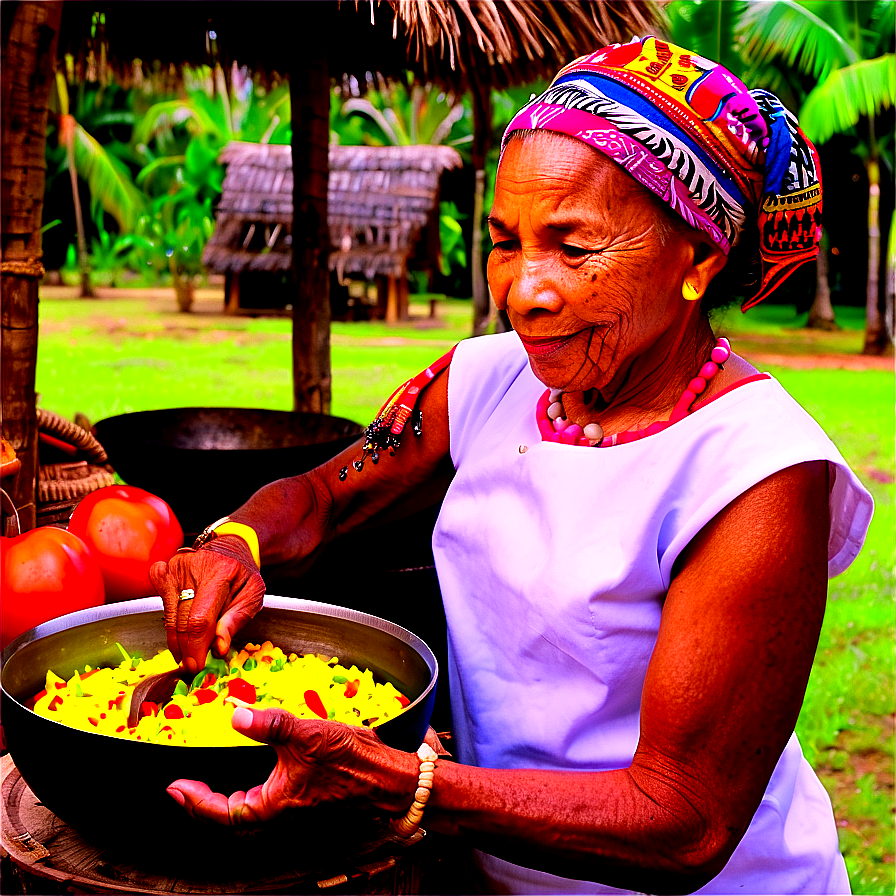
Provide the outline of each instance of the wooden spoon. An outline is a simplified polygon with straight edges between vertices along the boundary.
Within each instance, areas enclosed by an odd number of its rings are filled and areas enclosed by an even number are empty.
[[[178,668],[169,671],[148,676],[137,683],[132,694],[127,721],[128,728],[132,728],[137,725],[140,715],[140,709],[145,700],[161,705],[167,702],[172,696],[179,681],[189,682],[196,676],[180,665]]]

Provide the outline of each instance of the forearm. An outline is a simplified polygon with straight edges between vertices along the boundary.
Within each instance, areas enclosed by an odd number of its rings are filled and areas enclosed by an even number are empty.
[[[308,473],[274,482],[262,488],[248,501],[230,515],[232,519],[250,525],[258,534],[262,565],[294,564],[308,558],[334,537],[380,520],[392,512],[396,516],[432,505],[444,495],[454,473],[450,458],[447,401],[447,371],[443,371],[432,383],[421,398],[421,410],[426,421],[424,434],[418,437],[408,429],[394,455],[387,451],[382,451],[376,464],[370,457],[359,471],[352,465],[362,454],[362,440]],[[344,468],[348,475],[339,475]]]
[[[689,800],[667,785],[650,783],[629,769],[590,773],[531,770],[493,770],[440,762],[423,826],[431,830],[465,837],[477,848],[520,865],[562,876],[596,881],[613,886],[656,893],[694,891],[718,873],[708,825]]]

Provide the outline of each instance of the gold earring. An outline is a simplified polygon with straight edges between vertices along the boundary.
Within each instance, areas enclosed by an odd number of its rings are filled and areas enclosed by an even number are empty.
[[[699,299],[700,295],[697,286],[687,280],[683,285],[682,293],[683,297],[686,301],[695,301]]]

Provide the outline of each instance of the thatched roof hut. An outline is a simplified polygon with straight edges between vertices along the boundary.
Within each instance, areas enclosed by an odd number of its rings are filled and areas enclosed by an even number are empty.
[[[403,292],[410,258],[426,228],[436,233],[440,182],[443,172],[461,166],[461,156],[451,147],[434,145],[377,147],[331,145],[329,149],[328,218],[331,248],[328,265],[341,281],[351,275],[371,281],[381,278],[397,281],[396,287]],[[227,168],[217,212],[215,231],[207,244],[203,258],[204,265],[218,273],[242,275],[254,272],[288,271],[292,268],[293,181],[291,147],[231,142],[220,156]],[[430,264],[437,264],[437,256],[430,251]],[[245,293],[247,277],[238,291]],[[396,316],[403,316],[401,309],[394,309]]]

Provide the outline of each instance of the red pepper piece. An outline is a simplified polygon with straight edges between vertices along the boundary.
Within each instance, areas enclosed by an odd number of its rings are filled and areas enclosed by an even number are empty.
[[[109,701],[108,709],[118,708],[120,709],[124,700],[126,696],[126,691],[120,691],[117,697]]]
[[[359,689],[360,683],[359,679],[347,681],[344,694],[345,698],[351,698],[355,696]]]
[[[164,717],[170,719],[181,719],[185,717],[182,708],[176,704],[168,704],[163,711]]]
[[[200,685],[201,688],[208,688],[214,685],[217,680],[217,676],[213,673],[207,673]]]
[[[58,710],[58,707],[62,705],[63,701],[61,697],[57,695],[51,700],[48,709],[54,711]]]
[[[247,703],[256,703],[256,687],[244,679],[240,678],[236,678],[228,682],[228,695]]]
[[[208,688],[201,688],[192,692],[192,696],[196,699],[197,704],[201,705],[204,704],[209,703],[217,699],[217,692]]]
[[[409,706],[411,701],[403,694],[400,694],[395,698],[399,701],[403,708]]]
[[[99,720],[93,717],[88,717],[88,721],[97,728],[99,725]]]
[[[97,668],[84,673],[79,676],[82,682],[99,671],[99,669]]]
[[[158,706],[155,702],[147,701],[143,701],[140,708],[139,717],[141,718],[148,715],[155,716],[158,714]]]
[[[304,700],[309,709],[317,715],[324,719],[328,719],[328,714],[318,693],[314,690],[306,690],[304,693]]]

